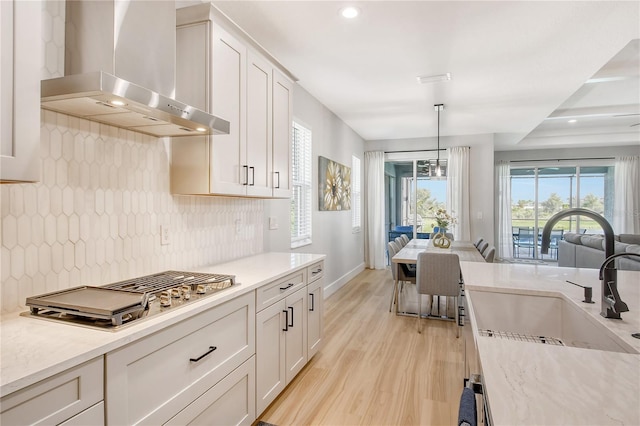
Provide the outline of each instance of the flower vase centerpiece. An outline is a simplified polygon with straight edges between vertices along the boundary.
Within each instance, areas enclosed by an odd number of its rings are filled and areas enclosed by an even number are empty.
[[[432,224],[435,233],[433,244],[434,246],[442,248],[449,248],[451,244],[451,240],[447,237],[446,232],[448,227],[456,223],[456,218],[451,215],[444,209],[436,209],[434,215],[436,220],[436,224]]]

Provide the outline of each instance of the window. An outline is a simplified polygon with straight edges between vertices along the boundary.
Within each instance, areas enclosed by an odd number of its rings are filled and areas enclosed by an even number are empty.
[[[311,176],[312,171],[311,156],[311,152],[312,136],[311,131],[298,123],[294,122],[292,136],[292,179],[293,183],[290,214],[291,218],[291,248],[299,247],[304,245],[311,244],[311,216],[312,212],[311,201],[311,189],[312,185]]]
[[[361,228],[361,171],[360,160],[357,156],[352,156],[352,170],[351,175],[352,189],[351,193],[352,221],[352,228],[353,232],[359,232]]]

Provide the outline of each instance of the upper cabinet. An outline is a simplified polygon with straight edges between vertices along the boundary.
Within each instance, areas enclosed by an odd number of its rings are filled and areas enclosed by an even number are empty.
[[[231,127],[228,135],[185,137],[172,141],[171,178],[171,191],[176,194],[215,195],[269,198],[290,198],[290,160],[292,113],[292,81],[256,48],[253,42],[221,17],[216,9],[208,3],[177,10],[177,45],[176,96],[197,107],[230,121]]]
[[[40,170],[38,157],[40,141],[40,102],[41,18],[41,5],[39,1],[0,1],[0,168],[0,182],[5,183],[32,182],[40,180]]]

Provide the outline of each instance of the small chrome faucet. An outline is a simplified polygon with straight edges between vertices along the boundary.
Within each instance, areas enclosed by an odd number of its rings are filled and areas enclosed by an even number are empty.
[[[570,208],[557,213],[548,220],[543,230],[541,245],[541,252],[544,254],[548,253],[550,242],[550,236],[553,226],[561,219],[568,216],[575,215],[585,216],[590,218],[597,222],[602,228],[605,236],[605,261],[600,268],[601,292],[601,315],[606,318],[621,319],[620,313],[628,311],[627,305],[621,300],[617,290],[617,272],[615,267],[609,267],[611,262],[610,259],[615,258],[614,253],[614,233],[612,228],[608,221],[601,215],[593,211],[582,208]],[[629,255],[629,253],[624,253],[624,255]]]

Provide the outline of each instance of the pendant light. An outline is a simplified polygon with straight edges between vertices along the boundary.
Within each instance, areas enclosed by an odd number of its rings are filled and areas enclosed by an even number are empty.
[[[434,107],[437,112],[437,158],[433,172],[434,173],[430,173],[431,177],[436,179],[440,178],[444,178],[446,175],[446,170],[444,166],[441,166],[439,157],[440,151],[439,139],[440,129],[440,113],[444,108],[444,104],[435,104]]]

